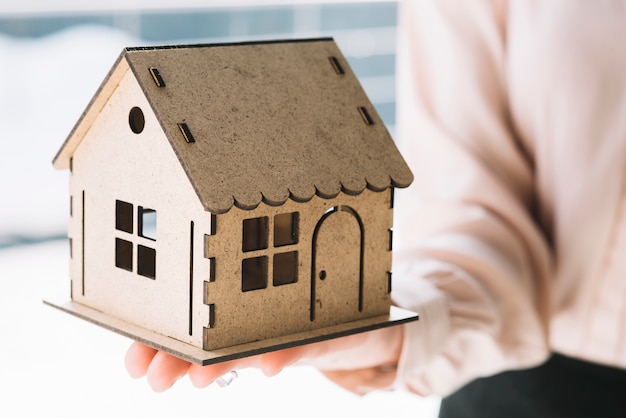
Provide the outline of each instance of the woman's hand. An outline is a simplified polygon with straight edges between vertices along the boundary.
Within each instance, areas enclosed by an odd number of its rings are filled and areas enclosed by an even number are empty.
[[[125,363],[129,374],[135,378],[146,376],[148,382],[154,391],[163,391],[169,388],[179,379],[187,375],[195,387],[204,388],[229,371],[253,367],[260,369],[266,376],[272,376],[280,372],[283,368],[296,364],[306,364],[317,368],[330,380],[352,392],[363,395],[373,390],[388,388],[394,381],[396,374],[396,366],[400,356],[403,334],[401,325],[392,327],[268,353],[207,366],[199,366],[136,342],[132,344],[127,353]]]

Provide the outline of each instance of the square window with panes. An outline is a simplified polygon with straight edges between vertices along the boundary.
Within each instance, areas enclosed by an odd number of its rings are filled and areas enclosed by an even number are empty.
[[[242,223],[242,252],[261,251],[261,256],[257,252],[254,257],[249,257],[242,260],[242,291],[266,289],[269,279],[268,270],[272,271],[271,279],[273,287],[297,282],[299,266],[298,261],[298,252],[292,248],[281,248],[297,244],[299,237],[299,212],[294,212],[275,215],[273,218],[265,217],[260,217],[245,219]],[[273,248],[280,248],[280,250],[270,250],[270,242],[273,243]],[[270,270],[268,264],[270,259],[273,264]],[[274,226],[269,225],[271,219]]]
[[[118,237],[115,238],[115,266],[133,273],[136,267],[137,274],[152,279],[156,279],[156,250],[151,247],[136,243],[143,238],[146,244],[150,241],[156,241],[156,210],[145,208],[141,206],[137,206],[137,229],[134,228],[135,211],[133,204],[124,201],[116,200],[115,213],[115,227],[118,232]],[[134,257],[136,253],[136,265]]]

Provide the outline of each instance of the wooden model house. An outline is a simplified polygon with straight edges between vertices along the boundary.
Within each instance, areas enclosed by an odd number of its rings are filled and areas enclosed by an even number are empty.
[[[302,40],[205,45],[125,48],[55,158],[54,167],[70,170],[71,212],[69,234],[71,249],[71,302],[61,308],[186,358],[186,350],[212,351],[254,342],[273,341],[276,348],[294,336],[321,336],[372,328],[394,322],[389,319],[390,305],[393,189],[410,185],[413,176],[333,39]]]

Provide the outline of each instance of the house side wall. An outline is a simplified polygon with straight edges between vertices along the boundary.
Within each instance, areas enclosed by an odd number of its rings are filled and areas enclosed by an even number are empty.
[[[334,324],[311,319],[312,255],[314,251],[313,234],[327,211],[346,206],[357,212],[363,224],[363,292],[362,309],[359,313],[352,305],[350,313],[341,312],[341,317],[355,320],[389,313],[390,308],[389,277],[391,266],[390,235],[393,219],[390,190],[378,193],[367,190],[356,197],[342,193],[334,199],[323,199],[316,196],[309,202],[299,203],[289,200],[283,205],[274,207],[263,204],[253,211],[246,211],[234,208],[226,214],[217,216],[215,234],[206,237],[206,257],[214,260],[214,276],[206,284],[206,302],[213,305],[211,324],[205,331],[205,343],[204,348],[208,350],[310,330]],[[242,259],[266,255],[269,261],[267,287],[260,289],[242,292]],[[267,217],[269,224],[269,240],[267,249],[246,252],[242,250],[243,220],[256,217]],[[298,232],[298,243],[278,248],[273,246],[273,230],[275,215],[293,212],[299,213]],[[296,250],[298,254],[298,282],[274,286],[272,280],[274,267],[271,263],[273,255]],[[342,268],[342,248],[338,245],[333,263]]]
[[[205,232],[210,231],[210,217],[201,206],[155,116],[130,71],[124,76],[72,157],[71,191],[72,197],[72,214],[69,231],[72,245],[71,275],[73,300],[132,323],[201,347],[203,328],[208,321],[208,308],[203,303],[202,288],[210,262],[203,256]],[[156,241],[140,236],[138,221],[140,207],[156,210]],[[155,278],[150,278],[138,273],[139,245],[156,251]],[[133,205],[132,233],[116,229],[116,199]],[[130,243],[132,248],[132,272],[116,266],[116,238]],[[136,106],[143,110],[146,125],[141,133],[134,133],[129,127],[129,111]]]

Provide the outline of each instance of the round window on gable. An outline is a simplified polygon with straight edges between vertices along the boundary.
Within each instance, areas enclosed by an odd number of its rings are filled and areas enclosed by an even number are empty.
[[[129,124],[130,128],[135,134],[139,134],[143,131],[145,124],[145,120],[143,112],[139,107],[133,107],[129,113]]]

